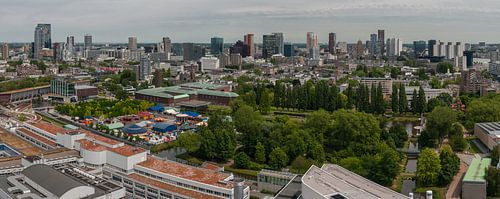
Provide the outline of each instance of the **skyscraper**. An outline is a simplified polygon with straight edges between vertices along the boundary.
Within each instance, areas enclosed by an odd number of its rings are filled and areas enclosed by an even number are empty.
[[[399,38],[388,38],[387,41],[387,55],[390,56],[400,56],[400,53],[403,49],[403,43],[401,39]]]
[[[183,43],[182,48],[183,46],[183,57],[184,61],[188,61],[193,60],[194,54],[194,44],[192,43]]]
[[[248,47],[243,41],[239,40],[236,43],[230,47],[230,53],[233,54],[239,54],[243,57],[245,57],[249,56],[249,51],[248,53],[249,48]]]
[[[132,51],[136,51],[137,49],[137,38],[135,37],[129,37],[128,40],[128,49]]]
[[[434,47],[437,43],[436,40],[429,40],[428,43],[428,56],[437,56],[434,54],[438,52],[434,52]]]
[[[212,37],[211,40],[211,54],[214,55],[218,55],[223,51],[223,47],[224,43],[223,38],[219,37]]]
[[[276,35],[272,34],[270,35],[263,35],[263,45],[262,54],[263,58],[267,59],[271,57],[272,55],[277,54],[279,53],[279,49],[277,44],[277,42],[278,44]]]
[[[318,45],[317,40],[317,35],[313,32],[307,32],[306,43],[306,47],[308,51],[314,47]]]
[[[414,48],[414,54],[415,58],[418,58],[424,56],[425,48],[426,50],[427,46],[426,41],[415,41],[413,42]]]
[[[88,34],[87,33],[84,37],[84,48],[85,50],[89,50],[92,49],[92,35]]]
[[[254,38],[254,34],[250,33],[245,35],[244,36],[244,44],[248,46],[248,50],[249,54],[248,56],[252,56],[253,57],[255,53]]]
[[[3,43],[2,45],[2,49],[1,53],[2,51],[2,56],[3,60],[8,60],[9,56],[9,50],[8,43]]]
[[[40,59],[41,57],[40,53],[43,48],[50,48],[52,47],[51,36],[51,25],[49,24],[38,24],[35,29],[34,34],[33,55],[34,59]]]
[[[59,62],[63,60],[63,47],[64,43],[59,42],[55,42],[54,44],[53,42],[53,57],[55,62]]]
[[[163,49],[165,53],[168,53],[172,52],[172,46],[171,41],[169,37],[163,37],[162,41],[163,45]]]
[[[385,46],[385,30],[378,30],[378,39],[380,50],[379,48],[380,52],[380,55],[385,55],[386,51]]]
[[[378,41],[378,35],[376,34],[370,34],[370,39],[368,47],[369,49],[370,54],[374,55],[379,54],[378,49],[379,44]]]
[[[67,51],[72,54],[74,51],[75,44],[74,41],[74,36],[69,36],[67,37],[66,46],[66,51]]]
[[[276,41],[276,45],[278,49],[278,52],[275,54],[279,54],[283,55],[284,53],[284,40],[283,33],[273,33],[274,37],[275,35]]]
[[[136,71],[136,72],[138,76],[138,80],[146,80],[151,73],[152,68],[149,56],[145,55],[144,54],[141,58],[139,67],[137,68],[140,70]]]
[[[336,33],[329,33],[329,40],[328,45],[330,54],[335,54],[336,52],[335,53],[336,43]]]
[[[292,57],[294,54],[293,44],[289,42],[286,42],[284,45],[284,56],[287,57]]]

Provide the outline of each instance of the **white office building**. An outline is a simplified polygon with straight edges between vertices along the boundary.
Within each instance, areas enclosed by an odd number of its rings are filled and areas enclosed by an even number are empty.
[[[201,70],[204,71],[211,70],[215,70],[219,69],[220,65],[219,59],[216,57],[203,57],[200,59],[201,65]]]

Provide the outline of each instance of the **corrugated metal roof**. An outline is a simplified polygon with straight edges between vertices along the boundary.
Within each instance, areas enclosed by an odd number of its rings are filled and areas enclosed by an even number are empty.
[[[85,185],[61,173],[54,169],[49,166],[41,164],[37,164],[29,167],[23,171],[22,170],[22,174],[56,196],[60,197],[70,190],[81,186],[85,186]]]

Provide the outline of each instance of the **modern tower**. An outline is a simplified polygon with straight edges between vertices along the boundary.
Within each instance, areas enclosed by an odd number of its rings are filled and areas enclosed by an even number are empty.
[[[252,56],[253,57],[255,52],[254,39],[254,34],[250,33],[245,35],[244,36],[244,44],[248,46],[249,57],[250,56]]]
[[[276,39],[276,45],[278,49],[277,53],[275,54],[279,54],[283,55],[284,53],[284,40],[283,33],[273,33],[273,34]]]
[[[92,35],[88,34],[87,33],[84,37],[84,48],[85,50],[89,50],[92,49]]]
[[[424,56],[425,48],[426,50],[427,46],[426,41],[414,41],[413,44],[414,48],[413,51],[414,49],[414,54],[415,58],[418,58]]]
[[[437,41],[435,40],[429,40],[428,43],[428,56],[437,56],[434,54],[438,52],[434,52],[434,47],[437,43]]]
[[[379,47],[378,39],[378,35],[376,34],[371,34],[370,37],[370,39],[368,47],[371,54],[374,55],[379,54],[379,50],[378,45]]]
[[[329,33],[328,46],[330,54],[335,54],[336,42],[336,33]]]
[[[9,48],[8,43],[3,43],[2,46],[2,56],[3,60],[8,60],[9,56]]]
[[[137,37],[129,37],[128,40],[128,49],[132,51],[136,51],[137,49]]]
[[[35,29],[34,34],[33,56],[36,60],[37,59],[41,58],[40,53],[43,48],[50,48],[52,47],[51,36],[51,25],[49,24],[38,24]]]
[[[219,37],[212,37],[211,40],[211,46],[210,51],[211,49],[211,54],[216,56],[223,52],[223,48],[224,42],[223,38]]]
[[[271,57],[272,55],[280,53],[279,52],[279,51],[277,39],[278,39],[275,34],[270,34],[272,35],[263,35],[263,42],[262,57],[266,59]]]
[[[378,39],[380,50],[380,55],[385,55],[386,50],[385,47],[385,30],[378,30]]]
[[[168,53],[172,52],[172,46],[171,41],[169,37],[163,37],[162,41],[163,45],[163,48],[164,52],[168,54]]]
[[[59,62],[63,60],[63,47],[64,43],[60,42],[56,42],[54,43],[53,44],[53,54],[54,62]]]
[[[70,52],[73,52],[74,50],[75,45],[74,40],[74,36],[68,36],[66,40],[67,40],[66,43],[66,50]]]
[[[292,57],[294,54],[293,44],[289,42],[285,42],[284,47],[284,56],[287,57]]]
[[[318,45],[317,40],[317,35],[313,32],[307,32],[306,45],[307,50],[309,50]]]

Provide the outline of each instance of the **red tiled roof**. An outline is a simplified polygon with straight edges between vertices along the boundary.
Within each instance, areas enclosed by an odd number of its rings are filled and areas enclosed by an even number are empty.
[[[44,143],[55,147],[56,145],[56,143],[50,140],[35,133],[25,128],[19,128],[18,130],[22,132],[22,133],[39,141]]]
[[[146,161],[142,162],[136,165],[157,171],[163,173],[195,181],[224,188],[231,188],[234,186],[229,183],[227,184],[219,182],[223,181],[231,175],[225,173],[217,172],[212,170],[190,166],[170,161],[161,160],[151,156],[149,156]]]
[[[80,143],[80,147],[86,150],[90,151],[99,152],[107,150],[107,147],[104,146],[84,139],[76,141]]]
[[[102,142],[106,143],[110,145],[116,145],[121,143],[123,143],[112,139],[101,136],[85,130],[78,130],[86,134],[86,136],[99,141]]]
[[[205,162],[200,166],[203,168],[215,171],[219,171],[224,167],[221,167],[215,163],[211,162]]]
[[[114,148],[109,148],[108,150],[124,156],[130,156],[145,152],[146,150],[142,148],[134,147],[127,145],[125,145],[120,147]]]
[[[172,192],[181,194],[188,197],[198,199],[221,199],[218,197],[209,195],[198,192],[195,191],[182,188],[172,185],[165,183],[152,179],[136,174],[132,174],[128,175],[129,178],[142,183],[156,187],[162,189]]]
[[[65,133],[67,130],[63,128],[53,124],[44,122],[40,122],[38,123],[29,123],[32,125],[38,128],[48,132],[54,135],[57,135],[57,133]]]

